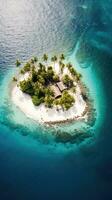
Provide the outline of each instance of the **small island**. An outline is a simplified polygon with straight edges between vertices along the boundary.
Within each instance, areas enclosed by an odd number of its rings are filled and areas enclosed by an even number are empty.
[[[87,120],[88,108],[88,103],[86,94],[83,90],[83,85],[81,81],[82,75],[76,71],[75,67],[70,63],[66,61],[64,54],[62,54],[59,56],[54,56],[49,59],[47,54],[44,54],[40,60],[36,57],[31,58],[29,61],[22,66],[19,60],[16,61],[16,65],[18,68],[18,73],[13,79],[13,85],[11,93],[12,100],[16,106],[20,108],[26,115],[28,117],[40,123],[51,124],[63,123],[72,121],[77,120],[83,120],[81,119]]]

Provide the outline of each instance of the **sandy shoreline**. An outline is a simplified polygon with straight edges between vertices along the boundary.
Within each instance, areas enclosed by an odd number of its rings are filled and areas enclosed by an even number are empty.
[[[34,120],[39,122],[40,123],[50,124],[63,123],[76,120],[80,120],[86,118],[87,118],[85,114],[86,106],[86,104],[80,96],[76,98],[76,104],[67,111],[63,111],[62,109],[60,110],[55,109],[57,108],[46,108],[43,104],[39,106],[38,107],[33,105],[31,98],[29,95],[22,93],[22,91],[16,86],[15,85],[12,89],[11,93],[11,97],[14,104],[18,107],[19,107],[22,112],[28,117]],[[80,107],[80,109],[77,108]]]

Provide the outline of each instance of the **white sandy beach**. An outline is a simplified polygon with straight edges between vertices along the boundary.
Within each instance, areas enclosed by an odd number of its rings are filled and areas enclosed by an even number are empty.
[[[84,118],[83,114],[85,110],[86,106],[86,104],[81,95],[80,87],[78,85],[76,88],[76,94],[74,94],[75,99],[75,103],[74,104],[68,111],[64,111],[60,108],[58,111],[56,107],[50,108],[46,108],[44,104],[42,104],[39,106],[34,106],[34,105],[30,96],[22,92],[16,84],[13,88],[11,92],[11,94],[12,100],[15,105],[20,108],[23,113],[28,117],[40,123],[50,123],[57,122],[57,123],[62,121],[63,122],[68,120],[79,119]],[[27,72],[24,76],[23,74],[19,80],[27,79],[28,75],[28,73]],[[55,63],[55,69],[57,69],[56,72],[58,69],[58,65],[57,67]]]

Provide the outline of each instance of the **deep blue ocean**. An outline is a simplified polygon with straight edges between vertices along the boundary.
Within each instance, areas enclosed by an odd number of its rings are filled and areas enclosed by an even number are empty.
[[[112,200],[112,0],[0,0],[0,200],[91,200]],[[91,89],[98,113],[97,125],[94,129],[94,133],[92,137],[80,143],[74,144],[66,143],[68,144],[58,143],[50,136],[49,131],[29,119],[17,108],[11,104],[8,92],[10,76],[15,70],[15,60],[18,58],[24,62],[34,55],[42,56],[43,53],[54,54],[58,54],[64,52],[72,61],[77,60],[79,70],[83,73],[86,82]]]

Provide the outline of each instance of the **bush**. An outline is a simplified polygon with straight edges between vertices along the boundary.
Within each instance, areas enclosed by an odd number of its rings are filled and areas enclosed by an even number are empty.
[[[25,71],[23,72],[27,72],[30,71],[31,68],[30,63],[27,62],[24,66],[23,70]]]
[[[53,98],[50,96],[46,96],[45,99],[45,106],[51,108],[53,105]]]
[[[31,77],[32,82],[35,82],[33,83],[37,82],[38,78],[37,79],[38,73],[34,70],[36,69],[32,70]]]
[[[73,76],[77,76],[77,71],[72,67],[71,69],[70,67],[70,72]]]
[[[21,74],[25,74],[24,70],[22,68],[20,71]]]
[[[47,72],[48,80],[51,81],[53,80],[54,73],[53,69],[48,68]]]
[[[44,64],[40,63],[38,65],[40,71],[42,71],[43,67],[43,65]]]
[[[67,74],[63,76],[62,80],[64,84],[68,87],[72,87],[73,85],[73,81]]]
[[[33,71],[36,69],[35,65],[32,65],[31,68],[32,72]]]
[[[39,106],[40,104],[44,102],[44,98],[38,98],[38,97],[34,95],[33,97],[32,95],[32,101],[35,106]]]
[[[45,80],[45,83],[48,83],[48,75],[46,71],[43,71],[40,73],[41,77]]]
[[[52,66],[48,66],[48,70],[53,70],[53,67]]]
[[[76,93],[76,87],[74,85],[72,88],[72,92],[75,93]]]
[[[54,82],[58,82],[59,80],[59,76],[56,74],[53,75],[53,80]]]
[[[82,77],[82,74],[78,73],[77,72],[77,76],[76,77],[78,82]]]
[[[60,99],[60,104],[63,108],[67,110],[71,107],[73,106],[73,104],[75,101],[74,97],[71,95],[66,91],[64,91],[61,98]]]
[[[45,84],[45,80],[40,74],[38,77],[38,82],[42,84],[43,86]]]
[[[73,67],[71,63],[67,63],[66,67],[70,70],[72,67],[73,69]]]
[[[45,90],[46,97],[47,96],[52,96],[53,98],[54,94],[54,91],[49,87],[48,86]]]
[[[37,87],[36,89],[35,87],[34,94],[39,98],[45,97],[45,89],[41,87]]]
[[[60,99],[55,99],[53,103],[55,104],[53,105],[60,105]]]
[[[29,80],[26,80],[20,81],[20,89],[23,90],[21,91],[30,95],[33,95],[34,93],[34,91],[31,80],[27,79]]]

